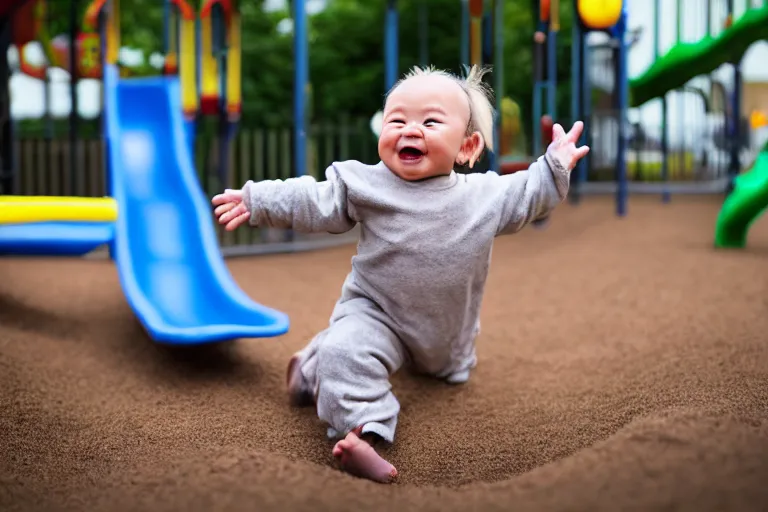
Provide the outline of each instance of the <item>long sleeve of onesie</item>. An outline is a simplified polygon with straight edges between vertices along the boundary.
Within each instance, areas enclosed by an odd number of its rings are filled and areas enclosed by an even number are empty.
[[[499,182],[494,186],[496,203],[500,211],[499,224],[497,230],[497,235],[514,233],[520,230],[529,223],[548,214],[560,203],[565,199],[569,188],[569,170],[548,152],[531,165],[527,170],[508,175],[496,175],[489,172],[488,177]]]
[[[337,234],[351,230],[357,222],[351,210],[347,195],[347,187],[336,169],[332,166],[326,170],[326,181],[319,182],[310,176],[278,180],[256,182],[248,181],[243,188],[244,203],[250,214],[249,225],[258,226],[291,229],[301,232],[312,233],[327,232]]]

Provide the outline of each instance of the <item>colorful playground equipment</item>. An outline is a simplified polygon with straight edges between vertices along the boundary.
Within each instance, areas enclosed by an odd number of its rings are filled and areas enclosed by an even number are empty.
[[[101,245],[108,243],[114,238],[114,225],[117,218],[117,202],[112,198],[0,196],[0,253],[19,255],[82,255]]]
[[[116,61],[120,44],[119,19],[119,0],[103,0],[99,9],[89,10],[88,22],[100,26],[100,36],[107,50],[100,56],[103,82],[108,198],[0,197],[0,251],[7,254],[81,255],[105,243],[109,246],[126,299],[151,338],[160,343],[175,344],[200,344],[245,337],[269,337],[284,334],[289,329],[289,319],[285,314],[252,301],[235,283],[221,256],[208,200],[201,189],[191,155],[189,121],[183,110],[183,87],[178,75],[131,78],[122,77]],[[194,86],[188,67],[196,64],[194,40],[181,41],[178,73],[188,80],[187,87]],[[215,0],[208,2],[210,11],[218,2],[225,13],[229,10],[231,28],[237,21],[235,0]],[[236,100],[226,110],[233,119],[240,113]],[[184,0],[167,0],[183,10]],[[228,41],[229,48],[239,50],[239,42]],[[235,63],[232,75],[239,79],[239,65]],[[230,87],[238,97],[240,87]]]
[[[229,155],[231,142],[237,130],[242,111],[241,72],[241,37],[240,16],[235,0],[204,0],[198,19],[193,7],[185,0],[166,0],[165,53],[164,74],[169,75],[179,74],[182,94],[182,107],[190,140],[194,139],[197,123],[201,116],[218,117],[219,154],[218,159],[218,177],[223,187],[228,186]],[[199,35],[200,51],[196,50]]]
[[[49,68],[59,68],[69,71],[73,68],[70,59],[70,41],[68,35],[62,34],[52,37],[48,30],[47,24],[49,0],[29,0],[16,10],[12,21],[13,31],[13,44],[19,49],[19,66],[22,73],[41,80],[45,79]],[[87,7],[81,30],[77,35],[75,43],[76,59],[75,64],[78,78],[102,79],[101,59],[99,55],[101,50],[101,39],[96,22],[96,14],[100,11],[106,0],[93,0]],[[32,42],[38,42],[42,47],[46,62],[38,64],[29,61],[25,49]],[[147,66],[135,68],[122,65],[121,71],[124,75],[141,76],[153,71]]]
[[[749,228],[765,211],[768,206],[768,143],[758,155],[750,171],[735,177],[733,190],[726,198],[716,221],[714,243],[717,248],[742,248],[746,245]]]
[[[590,119],[593,101],[590,75],[588,71],[589,49],[586,43],[586,37],[591,32],[601,32],[608,35],[615,44],[615,59],[614,66],[615,84],[614,105],[618,118],[618,146],[615,171],[617,185],[616,196],[616,212],[618,216],[625,216],[628,191],[627,186],[626,153],[627,140],[628,76],[627,6],[624,0],[573,0],[574,15],[571,55],[572,64],[571,85],[571,118],[584,120],[584,130],[581,143],[588,143],[590,132]],[[577,164],[572,181],[575,186],[570,198],[574,202],[579,202],[580,186],[587,180],[587,170],[591,156],[589,154]]]
[[[11,224],[64,221],[77,222],[114,222],[117,217],[117,205],[113,198],[70,197],[52,196],[0,196],[0,206],[2,213],[0,220],[1,224]]]
[[[503,0],[460,0],[462,11],[460,27],[460,62],[467,66],[493,63],[494,68],[499,69],[503,68],[503,47],[504,35],[503,12],[504,4]],[[304,174],[304,147],[306,119],[305,114],[308,87],[307,78],[307,66],[306,13],[304,2],[292,2],[294,18],[295,77],[294,106],[295,126],[295,161],[299,163],[296,170],[299,175]],[[394,84],[398,76],[399,54],[399,13],[397,0],[386,0],[384,54],[385,90],[389,90]],[[419,0],[421,31],[426,23],[428,0]],[[499,138],[502,120],[497,118],[494,133],[494,147],[498,148],[501,144]],[[374,133],[378,134],[380,123],[380,112],[376,112],[371,120],[371,128]],[[494,90],[503,90],[503,73],[494,73]],[[488,165],[498,172],[502,160],[490,154]],[[422,60],[426,58],[426,37],[422,34],[420,39]],[[496,101],[496,108],[499,113],[502,109],[502,96],[497,96]]]
[[[533,91],[533,128],[532,155],[501,152],[500,174],[507,174],[524,170],[543,152],[551,141],[553,121],[558,118],[557,105],[557,43],[560,30],[560,0],[531,0],[535,22],[534,30]],[[619,41],[624,41],[626,14],[622,0],[573,0],[574,24],[572,51],[573,70],[572,95],[572,119],[586,119],[592,99],[588,86],[582,83],[582,71],[585,67],[584,48],[584,36],[591,31],[602,31]],[[585,174],[587,163],[583,160],[580,164],[581,172]],[[502,128],[501,137],[509,137]],[[618,51],[627,54],[625,47]],[[504,120],[504,110],[500,109],[502,116]]]
[[[572,118],[585,120],[584,141],[590,138],[591,87],[586,64],[589,58],[584,36],[590,31],[601,31],[608,34],[614,43],[614,60],[615,88],[613,108],[618,112],[618,137],[615,167],[616,199],[616,214],[622,216],[627,214],[628,181],[627,176],[627,108],[641,106],[652,100],[660,100],[662,108],[662,126],[661,195],[664,202],[670,199],[668,144],[667,93],[678,89],[700,93],[707,104],[721,92],[729,137],[731,141],[728,196],[717,221],[715,243],[719,247],[744,245],[748,228],[754,220],[768,205],[768,166],[766,162],[768,146],[761,151],[750,171],[742,176],[737,176],[741,169],[739,147],[742,114],[741,109],[741,77],[740,62],[749,47],[755,42],[768,38],[768,1],[746,2],[744,11],[737,17],[734,12],[734,2],[727,0],[707,0],[707,32],[698,42],[682,41],[681,34],[686,19],[685,0],[677,0],[677,42],[662,55],[659,32],[661,0],[655,2],[654,38],[655,60],[643,73],[630,79],[627,72],[628,44],[626,2],[621,0],[573,0],[576,16],[572,48],[572,75]],[[687,85],[694,78],[708,74],[727,62],[734,67],[734,84],[728,93],[722,83],[713,82],[711,94]],[[586,178],[589,156],[580,162],[574,174],[575,180],[571,197],[577,202]],[[725,5],[727,16],[720,31],[712,31],[711,12],[714,5]],[[761,124],[759,112],[752,115],[753,126]],[[550,100],[548,107],[554,108],[554,101]],[[549,2],[541,0],[542,9]],[[557,118],[551,109],[549,113]]]

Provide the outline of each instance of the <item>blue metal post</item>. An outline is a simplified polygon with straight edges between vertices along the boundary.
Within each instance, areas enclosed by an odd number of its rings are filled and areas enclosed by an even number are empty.
[[[582,118],[581,107],[581,76],[583,61],[581,52],[582,44],[582,33],[580,24],[578,18],[578,13],[574,7],[574,16],[572,29],[571,66],[572,75],[571,80],[571,125]],[[577,204],[580,199],[580,188],[586,177],[585,163],[583,159],[577,163],[576,172],[575,188],[574,193],[569,194],[572,203]],[[585,135],[582,133],[582,141]]]
[[[547,95],[548,113],[552,118],[554,122],[557,118],[556,98],[557,82],[557,78],[556,74],[557,68],[557,57],[556,52],[557,46],[557,30],[553,30],[551,22],[547,40],[547,81],[546,79]]]
[[[294,8],[294,64],[295,68],[294,85],[294,131],[295,135],[294,148],[294,163],[296,175],[303,176],[306,172],[306,102],[308,79],[308,52],[307,29],[307,19],[305,5],[305,0],[294,0],[293,4]]]
[[[626,169],[627,125],[628,89],[628,50],[626,42],[627,12],[626,1],[622,10],[616,33],[619,40],[618,51],[617,95],[619,115],[619,136],[616,167],[617,181],[616,210],[617,215],[621,217],[625,216],[627,212],[627,197],[628,193]]]
[[[586,41],[585,33],[582,31],[580,40],[581,52],[581,114],[584,122],[583,141],[587,144],[591,143],[592,97],[592,85],[590,71],[592,65],[590,48]],[[582,160],[584,172],[584,181],[587,181],[587,176],[593,154],[590,153]]]
[[[732,103],[731,108],[732,117],[731,122],[732,129],[731,138],[731,147],[729,169],[729,180],[728,189],[732,190],[734,186],[734,181],[740,171],[740,152],[742,140],[741,119],[741,108],[742,84],[743,80],[741,67],[741,63],[737,61],[733,64],[734,68],[734,75],[733,92],[731,96]]]
[[[397,0],[388,0],[387,4],[385,34],[385,88],[388,92],[396,82],[398,71],[398,55],[399,51],[398,44],[398,37],[399,33],[397,4]]]
[[[468,66],[470,61],[469,35],[470,29],[469,0],[461,0],[461,18],[460,41],[461,46],[460,53],[461,64]]]
[[[481,53],[482,57],[482,64],[486,64],[490,63],[494,44],[493,31],[493,11],[486,9],[482,19],[482,49]]]

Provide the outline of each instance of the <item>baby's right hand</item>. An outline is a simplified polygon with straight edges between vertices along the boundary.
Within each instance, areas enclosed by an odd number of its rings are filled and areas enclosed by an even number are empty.
[[[226,224],[225,229],[228,231],[232,231],[246,222],[250,218],[250,213],[243,202],[243,191],[228,189],[222,194],[217,195],[212,198],[213,205],[216,206],[214,213],[220,224]]]
[[[575,167],[579,160],[586,156],[589,152],[590,148],[586,145],[578,147],[576,146],[583,130],[584,126],[583,121],[577,121],[567,134],[561,125],[556,123],[553,127],[553,139],[546,152],[569,172]]]

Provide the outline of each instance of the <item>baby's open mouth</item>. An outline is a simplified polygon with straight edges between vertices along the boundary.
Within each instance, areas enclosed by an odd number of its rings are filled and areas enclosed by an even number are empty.
[[[424,152],[416,148],[412,147],[405,147],[399,151],[399,157],[404,160],[417,160],[424,156]]]

